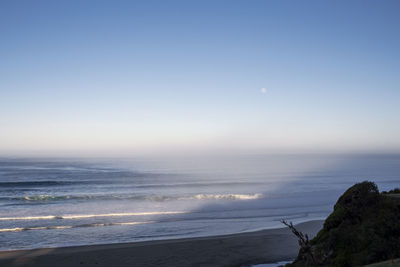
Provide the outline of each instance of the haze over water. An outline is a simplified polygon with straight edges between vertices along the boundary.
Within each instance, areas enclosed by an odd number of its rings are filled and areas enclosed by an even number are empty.
[[[44,247],[113,243],[234,233],[281,226],[279,220],[285,219],[297,222],[325,218],[332,210],[333,205],[341,193],[352,184],[368,179],[375,181],[382,191],[399,185],[400,156],[390,155],[347,156],[343,155],[255,155],[249,156],[199,157],[159,159],[95,159],[0,159],[0,242],[2,250]]]

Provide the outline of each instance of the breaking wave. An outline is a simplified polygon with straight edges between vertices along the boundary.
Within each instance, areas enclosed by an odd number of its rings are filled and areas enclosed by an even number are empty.
[[[130,194],[122,195],[123,194],[117,195],[113,194],[107,195],[92,195],[63,195],[59,196],[49,195],[34,195],[18,197],[0,197],[0,200],[15,201],[22,201],[24,204],[29,203],[35,203],[56,201],[77,200],[114,200],[133,200],[154,201],[158,202],[180,200],[252,200],[261,198],[263,196],[260,194],[207,194],[185,195],[165,195],[161,196],[155,195],[128,195]]]
[[[88,214],[66,215],[58,216],[54,215],[36,216],[13,217],[0,217],[0,221],[19,220],[40,220],[63,219],[85,219],[89,218],[106,217],[117,217],[136,216],[159,215],[160,215],[182,214],[186,212],[178,211],[159,211],[157,212],[144,212],[122,213],[118,213],[96,214]]]
[[[198,199],[218,199],[237,200],[251,200],[260,198],[263,196],[260,194],[198,194],[193,197],[193,198]]]
[[[86,224],[76,225],[70,226],[72,225],[60,226],[49,226],[29,227],[25,227],[5,228],[0,228],[0,232],[17,232],[35,230],[47,230],[58,229],[58,230],[74,228],[89,227],[109,226],[120,225],[134,225],[145,224],[154,223],[154,221],[148,221],[144,222],[135,222],[105,223],[98,223]]]

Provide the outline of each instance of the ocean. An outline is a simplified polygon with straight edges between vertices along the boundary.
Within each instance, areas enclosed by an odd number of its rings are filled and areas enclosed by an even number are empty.
[[[295,223],[317,219],[324,219],[328,216],[339,196],[350,186],[357,182],[368,180],[376,182],[380,190],[387,190],[400,186],[400,155],[267,155],[217,156],[205,157],[175,157],[91,159],[4,158],[0,158],[0,250],[24,249],[127,242],[227,234],[271,228],[282,227],[280,220],[284,219]]]

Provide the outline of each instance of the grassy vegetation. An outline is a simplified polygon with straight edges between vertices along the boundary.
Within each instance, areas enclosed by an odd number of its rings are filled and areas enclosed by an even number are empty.
[[[392,196],[399,196],[397,189],[380,194],[377,187],[374,183],[365,181],[351,187],[342,195],[334,206],[334,210],[325,221],[323,228],[314,239],[310,241],[312,254],[318,262],[317,266],[362,266],[368,264],[396,258],[400,257],[400,198]],[[294,263],[286,266],[316,266],[310,259],[309,253],[300,250],[297,258]]]

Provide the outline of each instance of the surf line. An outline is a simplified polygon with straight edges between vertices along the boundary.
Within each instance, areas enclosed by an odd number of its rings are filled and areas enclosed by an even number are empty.
[[[157,215],[160,215],[184,214],[186,212],[180,211],[162,211],[158,212],[146,212],[124,213],[119,213],[97,214],[89,214],[73,215],[53,216],[55,215],[41,216],[37,216],[15,217],[0,217],[0,221],[15,220],[39,220],[60,219],[82,219],[86,218],[107,217],[114,217],[135,216]]]
[[[17,232],[35,230],[50,230],[54,229],[58,230],[63,229],[77,228],[86,227],[109,226],[115,226],[119,225],[123,226],[127,225],[131,225],[148,224],[157,222],[155,221],[148,221],[146,222],[130,222],[110,223],[101,223],[87,224],[72,226],[48,226],[30,227],[26,227],[6,228],[0,228],[0,232]]]

